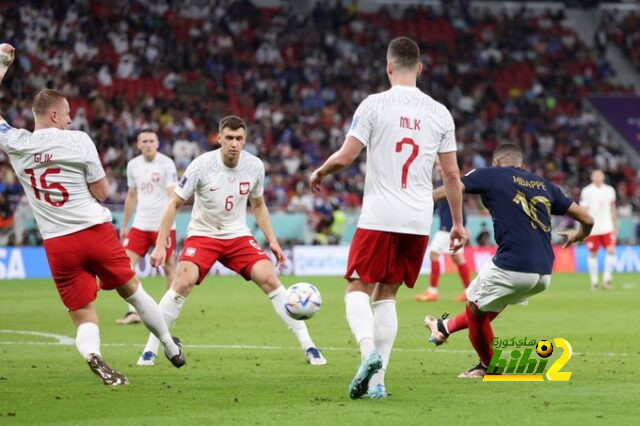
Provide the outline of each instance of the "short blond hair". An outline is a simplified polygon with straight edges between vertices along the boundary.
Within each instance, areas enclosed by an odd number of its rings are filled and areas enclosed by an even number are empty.
[[[35,115],[42,115],[48,112],[53,106],[62,101],[66,99],[65,95],[61,92],[57,90],[53,89],[43,89],[36,95],[34,99],[32,108]]]

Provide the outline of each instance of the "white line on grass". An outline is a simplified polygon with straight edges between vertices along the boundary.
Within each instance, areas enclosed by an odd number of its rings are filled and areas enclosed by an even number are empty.
[[[57,344],[71,345],[75,344],[75,339],[67,336],[50,333],[45,332],[29,331],[10,330],[4,329],[0,329],[0,333],[17,334],[30,335],[43,337],[56,339],[58,341]]]
[[[22,345],[45,346],[67,346],[75,344],[75,340],[71,337],[49,333],[44,333],[28,331],[0,330],[0,333],[27,334],[55,338],[58,342],[15,341],[0,341],[0,345]],[[300,350],[300,347],[290,346],[254,345],[232,345],[210,344],[183,344],[185,348],[200,349],[227,350]],[[455,353],[467,354],[475,352],[472,350],[463,350],[440,348],[436,349],[426,348],[394,348],[393,352],[422,353],[444,353],[446,354]],[[616,353],[612,352],[596,353],[573,352],[573,355],[582,356],[633,357],[640,356],[640,353]],[[142,348],[144,344],[118,343],[102,343],[101,345],[107,347],[127,347]],[[356,352],[356,347],[323,347],[321,350],[328,351]]]

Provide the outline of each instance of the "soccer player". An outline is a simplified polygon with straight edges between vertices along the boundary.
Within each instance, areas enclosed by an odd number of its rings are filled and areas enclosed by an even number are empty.
[[[509,304],[525,303],[529,297],[546,290],[549,286],[554,256],[551,244],[551,215],[568,215],[580,223],[579,229],[561,232],[565,239],[565,247],[582,240],[589,235],[594,223],[588,212],[563,194],[557,186],[523,169],[523,154],[520,148],[512,144],[503,144],[494,151],[493,167],[473,170],[462,178],[464,192],[482,195],[483,200],[493,219],[495,237],[498,247],[496,255],[482,269],[466,291],[468,300],[465,311],[450,320],[439,320],[430,315],[425,318],[425,324],[431,331],[430,341],[438,345],[443,344],[451,333],[468,328],[470,340],[480,358],[478,365],[460,374],[459,378],[482,378],[485,374],[493,353],[491,345],[494,336],[490,322]],[[444,188],[438,188],[434,193],[434,201],[444,199]]]
[[[131,266],[111,222],[111,212],[98,203],[108,196],[108,184],[95,145],[85,132],[65,130],[71,124],[69,104],[63,94],[55,90],[45,89],[36,95],[33,104],[35,124],[34,132],[13,128],[0,117],[0,148],[7,153],[24,189],[42,235],[49,265],[60,296],[77,328],[76,346],[94,373],[107,385],[128,384],[127,378],[107,365],[101,356],[98,318],[94,302],[97,295],[96,275],[100,280],[100,288],[107,290],[115,289],[119,295],[136,308],[147,328],[163,342],[165,354],[177,368],[186,363],[178,340],[171,337],[166,324],[156,302],[146,293]],[[0,83],[14,58],[14,49],[4,43],[0,57]]]
[[[125,200],[124,213],[120,230],[120,236],[132,265],[136,265],[139,259],[145,255],[150,247],[154,245],[157,238],[157,233],[164,208],[168,203],[169,197],[177,183],[177,173],[175,164],[171,158],[158,152],[159,142],[156,132],[150,129],[142,129],[137,136],[137,147],[142,153],[128,162],[127,167],[127,174],[128,192]],[[175,258],[173,254],[176,246],[175,224],[172,224],[167,247],[167,257],[165,265],[165,272],[166,288],[169,288],[175,277]],[[131,304],[125,316],[115,321],[119,324],[131,324],[140,322],[140,317]],[[127,231],[127,225],[135,209],[136,215],[131,228]]]
[[[437,213],[440,219],[440,227],[433,239],[431,244],[430,259],[431,263],[430,284],[427,290],[415,296],[417,301],[438,301],[438,288],[440,273],[440,256],[448,252],[457,267],[465,290],[469,286],[470,280],[470,272],[464,256],[464,247],[453,253],[449,252],[450,231],[453,224],[450,207],[445,199],[436,205]],[[455,300],[465,302],[466,300],[466,295],[463,291]],[[463,210],[463,225],[465,223]],[[436,172],[440,168],[436,165]]]
[[[307,362],[313,365],[324,365],[327,361],[312,341],[304,321],[297,321],[288,316],[285,309],[286,299],[285,289],[276,274],[275,270],[266,253],[254,239],[246,221],[247,202],[250,203],[258,225],[262,231],[271,250],[276,258],[278,266],[284,265],[285,257],[278,243],[270,222],[269,214],[263,195],[265,172],[262,161],[243,149],[246,142],[247,126],[243,120],[235,116],[226,116],[219,123],[219,142],[222,148],[200,155],[190,164],[175,190],[163,215],[151,261],[154,267],[166,264],[167,238],[178,208],[195,195],[194,207],[188,229],[188,237],[179,256],[176,278],[159,304],[170,327],[180,314],[186,298],[196,284],[200,284],[216,261],[235,271],[245,279],[254,281],[270,299],[277,314],[294,333],[304,351]],[[158,339],[151,335],[138,361],[138,365],[153,365],[158,349]]]
[[[357,229],[350,247],[345,278],[347,282],[345,301],[347,321],[358,343],[362,361],[348,391],[352,400],[366,396],[375,399],[387,397],[384,379],[397,331],[396,294],[402,284],[412,288],[418,276],[426,250],[433,212],[432,187],[432,172],[436,157],[440,159],[447,196],[451,206],[453,219],[450,248],[456,250],[463,245],[467,237],[463,226],[461,185],[456,153],[454,122],[448,110],[416,87],[417,78],[422,70],[419,48],[415,42],[405,37],[394,39],[388,46],[386,71],[391,85],[390,90],[368,96],[357,108],[344,143],[310,178],[311,188],[317,192],[324,177],[347,167],[366,146],[367,152],[364,197]]]
[[[580,199],[580,205],[586,208],[595,221],[592,233],[585,241],[586,245],[589,250],[588,266],[591,282],[591,288],[595,291],[598,287],[599,277],[597,253],[601,246],[605,248],[607,252],[604,265],[602,288],[609,290],[614,289],[611,283],[613,269],[616,259],[615,255],[617,227],[616,193],[614,188],[604,183],[606,175],[600,170],[594,170],[591,175],[591,184],[582,189]]]

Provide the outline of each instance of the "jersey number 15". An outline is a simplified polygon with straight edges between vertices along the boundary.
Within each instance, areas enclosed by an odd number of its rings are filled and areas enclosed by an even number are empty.
[[[46,177],[51,174],[58,174],[61,170],[58,168],[48,168],[41,174],[39,178],[41,189],[38,188],[36,180],[36,171],[33,169],[25,169],[24,172],[30,176],[31,185],[34,191],[35,197],[39,200],[41,200],[40,190],[49,191],[53,189],[59,191],[62,197],[62,199],[58,201],[52,200],[50,192],[44,192],[44,200],[51,205],[55,207],[62,207],[69,199],[69,194],[66,188],[61,184],[56,182],[50,183],[46,182]]]

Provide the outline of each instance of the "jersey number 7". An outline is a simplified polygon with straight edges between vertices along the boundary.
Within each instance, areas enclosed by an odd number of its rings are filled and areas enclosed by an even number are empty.
[[[44,192],[44,200],[51,205],[55,207],[62,207],[69,199],[69,194],[66,188],[62,184],[54,182],[55,183],[47,183],[46,180],[47,175],[52,174],[58,174],[61,170],[58,168],[47,168],[40,176],[40,183],[42,190],[47,191],[53,189],[60,191],[63,200],[56,201],[52,200],[50,192]],[[36,171],[33,169],[25,169],[24,172],[30,176],[31,185],[34,191],[35,197],[39,200],[41,200],[40,190],[37,186],[36,177]]]
[[[411,153],[405,162],[402,168],[401,186],[404,190],[407,186],[408,174],[410,166],[417,156],[419,151],[419,145],[415,144],[414,140],[410,138],[404,138],[395,144],[395,152],[399,153],[402,151],[405,144],[410,146],[412,149]]]

